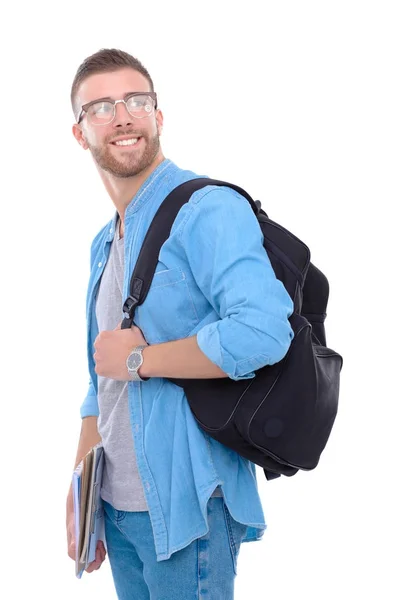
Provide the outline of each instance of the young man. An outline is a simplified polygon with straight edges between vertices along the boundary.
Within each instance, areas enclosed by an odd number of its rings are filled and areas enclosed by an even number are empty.
[[[71,98],[76,120],[72,132],[82,148],[89,151],[116,210],[114,218],[94,239],[91,250],[91,268],[87,304],[88,348],[90,388],[81,408],[82,431],[75,464],[102,438],[106,458],[102,493],[105,510],[107,549],[119,600],[159,598],[175,600],[204,598],[219,600],[232,598],[240,542],[261,539],[265,526],[254,465],[204,433],[195,422],[183,390],[165,378],[252,378],[255,370],[283,359],[293,336],[288,320],[294,306],[283,285],[276,279],[265,251],[260,227],[246,199],[230,189],[208,186],[194,194],[175,219],[170,236],[161,249],[156,271],[147,299],[135,312],[135,327],[121,330],[123,300],[128,296],[129,283],[143,240],[157,209],[173,188],[198,175],[181,169],[164,157],[160,145],[163,118],[149,73],[137,59],[119,50],[102,50],[85,60],[78,70],[72,86]],[[69,556],[74,557],[73,515],[71,489],[67,500],[67,521]],[[89,571],[99,568],[107,553],[101,542]],[[137,359],[138,368],[128,371],[127,358]]]

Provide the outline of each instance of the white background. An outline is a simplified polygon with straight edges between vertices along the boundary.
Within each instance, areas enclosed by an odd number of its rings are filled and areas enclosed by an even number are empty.
[[[1,270],[1,451],[3,476],[1,486],[1,598],[115,599],[108,561],[98,572],[76,581],[73,562],[66,556],[65,502],[80,430],[79,407],[86,392],[85,299],[91,239],[114,212],[90,158],[73,140],[69,93],[74,73],[84,58],[103,47],[118,47],[138,57],[152,74],[165,120],[162,142],[165,155],[184,168],[237,183],[259,199],[271,217],[293,231],[310,246],[313,262],[329,277],[331,292],[326,323],[328,344],[344,356],[339,416],[317,470],[268,483],[259,471],[259,484],[269,528],[262,542],[242,546],[235,594],[238,600],[322,600],[360,598],[398,599],[399,528],[397,483],[399,458],[398,427],[398,263],[396,210],[399,199],[399,32],[398,3],[383,1],[286,1],[116,2],[86,2],[20,4],[2,13],[1,72],[2,135]]]

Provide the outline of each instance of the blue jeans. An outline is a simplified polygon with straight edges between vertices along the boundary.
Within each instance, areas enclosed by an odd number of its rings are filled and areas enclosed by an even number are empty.
[[[175,553],[167,560],[157,562],[151,524],[148,512],[129,512],[116,510],[108,503],[104,501],[106,543],[114,582],[119,600],[197,600],[201,599],[214,600],[234,600],[234,581],[237,571],[237,560],[241,543],[246,533],[246,526],[235,521],[231,516],[222,497],[212,497],[207,504],[209,531],[206,535],[193,541],[190,545]]]

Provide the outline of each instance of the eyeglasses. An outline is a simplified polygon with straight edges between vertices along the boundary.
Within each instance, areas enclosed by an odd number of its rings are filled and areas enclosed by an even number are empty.
[[[107,98],[95,100],[86,104],[81,107],[81,111],[77,120],[78,125],[86,114],[91,125],[106,125],[110,123],[114,120],[116,112],[116,104],[120,103],[124,103],[127,110],[131,116],[138,119],[142,119],[150,116],[157,108],[157,96],[155,92],[135,92],[126,96],[125,99],[113,100]]]

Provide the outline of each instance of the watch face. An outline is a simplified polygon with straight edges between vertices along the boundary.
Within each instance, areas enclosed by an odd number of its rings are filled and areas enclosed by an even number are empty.
[[[130,370],[136,370],[141,364],[141,355],[138,353],[133,353],[128,357],[127,361],[127,365]]]

